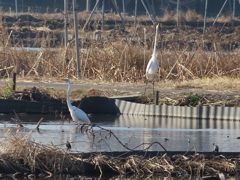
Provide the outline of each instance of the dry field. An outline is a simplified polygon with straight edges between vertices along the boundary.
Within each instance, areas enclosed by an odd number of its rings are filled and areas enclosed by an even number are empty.
[[[175,22],[176,17],[173,12],[165,12],[165,16],[156,18],[161,22],[158,39],[158,57],[161,66],[155,78],[155,86],[159,88],[182,89],[196,89],[237,92],[240,86],[239,80],[240,66],[239,44],[240,40],[239,34],[240,30],[238,26],[233,26],[239,24],[238,18],[232,19],[229,17],[221,16],[215,26],[212,26],[213,18],[207,18],[208,25],[206,33],[202,32],[202,25],[203,17],[191,11],[180,13],[180,19],[181,25],[177,27]],[[133,17],[126,15],[127,22],[125,27],[114,22],[121,19],[116,14],[106,14],[104,31],[99,30],[100,28],[101,15],[97,12],[93,15],[92,20],[87,27],[85,32],[82,30],[85,20],[90,15],[84,12],[78,14],[79,22],[79,39],[81,51],[81,68],[82,82],[88,82],[110,84],[120,84],[134,86],[142,86],[145,80],[144,76],[146,65],[151,56],[153,49],[153,43],[155,32],[155,25],[145,25],[150,23],[148,18],[143,16],[139,17],[136,29],[133,28]],[[74,39],[70,40],[67,48],[63,48],[63,15],[59,13],[53,14],[23,14],[17,19],[7,14],[2,14],[2,20],[0,23],[0,44],[1,48],[0,55],[0,74],[2,79],[11,78],[13,72],[16,72],[18,79],[32,79],[36,80],[53,79],[58,80],[59,78],[68,77],[73,79],[77,79],[75,58]],[[72,17],[69,16],[69,34],[73,36],[73,26]],[[29,51],[23,48],[24,46],[41,48],[41,50]],[[94,25],[98,30],[93,30]]]

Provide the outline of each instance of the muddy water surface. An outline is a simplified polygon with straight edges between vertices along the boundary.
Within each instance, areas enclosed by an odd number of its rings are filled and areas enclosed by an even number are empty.
[[[220,152],[238,152],[240,148],[240,140],[236,138],[240,136],[240,121],[224,121],[208,120],[186,119],[154,117],[132,116],[128,116],[122,115],[118,116],[110,115],[94,115],[90,118],[93,124],[95,124],[100,127],[93,127],[93,131],[89,133],[83,133],[81,128],[72,122],[63,121],[53,115],[18,115],[25,128],[19,133],[32,133],[31,139],[49,145],[54,145],[62,148],[66,148],[65,144],[68,140],[72,145],[71,152],[87,152],[120,151],[128,151],[127,148],[132,149],[138,147],[137,150],[142,150],[149,147],[149,150],[154,151],[164,151],[158,144],[151,145],[154,141],[162,144],[167,151],[187,151],[194,145],[199,152],[208,152],[213,150],[213,143],[217,144],[220,148]],[[0,115],[0,136],[3,137],[6,128],[14,129],[18,126],[11,119],[15,115]],[[45,120],[41,123],[39,131],[36,130],[36,124],[42,116]],[[110,130],[115,136],[109,135],[109,131],[105,130]],[[92,136],[94,132],[95,137]],[[187,142],[189,138],[190,143]]]

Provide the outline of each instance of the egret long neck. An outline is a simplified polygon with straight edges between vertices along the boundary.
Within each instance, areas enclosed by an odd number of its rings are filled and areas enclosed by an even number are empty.
[[[157,43],[158,29],[159,25],[157,25],[156,28],[155,38],[154,47],[153,55],[155,58],[156,54],[156,49]]]
[[[68,82],[68,86],[67,97],[67,103],[68,107],[72,107],[70,99],[70,96],[71,86],[70,82]]]

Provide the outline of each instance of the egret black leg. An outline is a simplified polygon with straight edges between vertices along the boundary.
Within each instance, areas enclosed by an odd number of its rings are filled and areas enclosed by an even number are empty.
[[[146,85],[144,89],[144,94],[143,95],[147,94],[146,93],[146,90],[148,87],[147,88],[148,84],[148,80],[146,78],[145,84],[146,82]]]

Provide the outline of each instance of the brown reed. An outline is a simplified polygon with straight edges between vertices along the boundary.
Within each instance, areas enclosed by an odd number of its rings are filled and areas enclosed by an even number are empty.
[[[209,27],[207,33],[203,34],[199,28],[192,28],[182,25],[182,26],[170,28],[161,25],[160,34],[158,38],[158,57],[161,66],[156,76],[156,81],[170,80],[179,81],[205,78],[220,77],[239,78],[239,56],[238,49],[231,43],[239,41],[238,36],[240,29],[226,26],[218,27]],[[90,79],[114,82],[144,82],[144,77],[146,65],[151,56],[153,50],[154,26],[145,27],[138,24],[137,30],[132,32],[132,28],[123,29],[117,26],[115,30],[99,31],[94,33],[90,32],[81,32],[81,72],[83,77]],[[23,77],[32,77],[33,76],[43,78],[76,77],[75,49],[71,44],[67,49],[57,48],[50,48],[55,45],[51,39],[55,39],[60,30],[54,30],[51,32],[46,32],[44,36],[36,36],[35,43],[40,44],[43,49],[39,51],[28,51],[23,48],[16,39],[6,33],[7,28],[5,22],[1,22],[0,28],[3,33],[1,35],[1,44],[0,59],[3,59],[0,63],[0,73],[2,77],[10,77],[13,72],[17,72],[17,74]],[[195,13],[187,10],[186,14],[186,21],[197,21],[201,18]],[[13,41],[17,43],[13,46],[20,49],[9,48]],[[34,30],[35,33],[41,33],[35,30]],[[143,32],[146,27],[146,33]],[[192,16],[196,18],[188,18]]]

